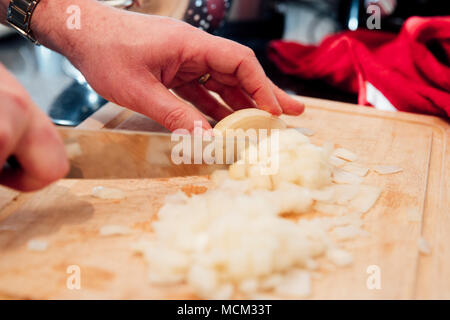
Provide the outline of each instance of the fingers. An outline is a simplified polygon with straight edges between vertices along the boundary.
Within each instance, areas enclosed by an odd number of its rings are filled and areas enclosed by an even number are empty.
[[[29,121],[28,105],[14,103],[13,98],[9,96],[2,96],[2,100],[0,110],[0,165],[4,163],[13,152],[24,132]]]
[[[229,106],[234,110],[239,110],[247,108],[252,108],[256,107],[255,102],[251,99],[249,95],[244,92],[238,87],[233,87],[225,85],[215,80],[215,78],[211,78],[205,85],[207,89],[218,93],[225,102]]]
[[[210,125],[203,115],[197,109],[182,101],[169,91],[165,86],[155,79],[149,74],[146,78],[140,81],[135,81],[136,87],[132,90],[139,97],[134,104],[135,110],[148,116],[162,125],[171,131],[183,128],[192,132],[196,121],[201,121],[202,127],[205,131],[211,129]],[[213,107],[208,104],[208,108]],[[204,99],[202,103],[206,103]]]
[[[12,182],[12,186],[21,190],[28,191],[33,191],[44,187],[65,176],[69,170],[69,166],[63,142],[56,129],[50,121],[41,111],[34,107],[32,118],[27,129],[14,153],[23,169],[23,172],[17,175],[16,179]]]
[[[214,119],[219,121],[232,113],[233,112],[218,101],[202,86],[195,81],[182,86],[175,89],[174,91],[182,98],[190,102],[194,105],[200,110]]]
[[[279,116],[282,112],[281,107],[275,95],[271,84],[264,72],[256,57],[251,49],[241,46],[231,41],[221,39],[214,41],[210,41],[208,49],[206,51],[206,57],[207,63],[212,70],[219,73],[231,75],[238,79],[240,85],[248,95],[255,100],[257,107]]]
[[[21,107],[16,103],[12,103],[10,99],[5,99],[4,102],[8,107],[2,109],[0,118],[6,119],[7,124],[1,123],[14,130],[13,136],[9,135],[6,145],[5,151],[2,155],[2,165],[7,156],[15,155],[21,166],[21,170],[8,171],[0,173],[0,184],[22,191],[34,191],[42,188],[65,176],[69,168],[65,152],[64,146],[56,130],[49,120],[30,102],[26,101],[23,105],[28,105],[28,107]],[[21,110],[21,114],[17,116],[17,110]],[[16,120],[10,120],[16,116]]]
[[[242,109],[242,106],[252,107],[256,105],[250,100],[255,101],[258,108],[268,111],[276,115],[283,113],[290,115],[298,115],[304,112],[304,105],[291,97],[285,92],[272,83],[266,76],[260,64],[251,49],[242,46],[228,40],[220,39],[220,43],[213,43],[207,52],[206,58],[209,67],[212,69],[211,74],[214,81],[210,80],[205,86],[210,90],[214,91],[220,94],[223,99],[235,110]],[[238,87],[242,87],[245,92],[238,93]]]
[[[275,84],[271,83],[272,87],[279,102],[283,110],[284,114],[297,116],[303,113],[305,108],[304,104],[288,95],[285,91],[282,90],[278,87]]]

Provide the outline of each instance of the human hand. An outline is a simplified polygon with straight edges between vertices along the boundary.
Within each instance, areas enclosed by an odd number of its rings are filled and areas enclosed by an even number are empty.
[[[102,96],[108,100],[146,115],[173,131],[178,128],[193,129],[195,120],[201,120],[204,129],[209,129],[210,125],[199,110],[215,119],[219,120],[233,112],[212,96],[208,90],[216,92],[233,110],[255,107],[268,111],[275,115],[286,114],[297,115],[303,112],[304,106],[277,87],[268,79],[253,52],[248,48],[231,41],[210,35],[185,23],[170,18],[138,14],[110,8],[89,0],[77,0],[73,1],[81,8],[81,30],[69,30],[65,27],[45,31],[48,26],[44,27],[42,21],[50,21],[44,16],[58,9],[58,2],[48,0],[38,6],[35,25],[40,42],[63,53],[83,74],[92,87]],[[209,72],[211,79],[204,85],[199,84],[198,79]],[[198,108],[194,108],[171,93],[169,89]],[[52,17],[59,15],[53,12]]]
[[[42,111],[37,108],[23,88],[5,68],[0,63],[0,184],[23,191],[32,191],[42,188],[66,175],[69,168],[63,143],[54,126]],[[21,166],[21,170],[1,172],[3,165],[11,154],[17,158]]]

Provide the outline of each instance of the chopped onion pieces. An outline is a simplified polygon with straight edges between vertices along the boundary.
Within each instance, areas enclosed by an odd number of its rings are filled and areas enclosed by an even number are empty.
[[[375,204],[381,194],[381,189],[375,186],[361,185],[358,193],[355,198],[350,201],[350,208],[360,213],[365,213],[369,211]]]
[[[333,215],[343,215],[347,213],[348,213],[348,209],[345,206],[333,204],[318,202],[313,206],[315,210],[321,213]]]
[[[349,225],[347,226],[340,227],[333,229],[332,234],[339,240],[347,240],[352,239],[358,236],[367,236],[368,232],[361,229],[361,228],[354,225]]]
[[[350,265],[353,261],[353,256],[348,252],[344,250],[340,249],[332,249],[327,252],[327,258],[334,264],[338,266],[346,266]]]
[[[126,197],[124,192],[123,191],[118,189],[110,188],[99,186],[93,188],[92,192],[92,196],[93,196],[100,199],[111,200],[118,200],[123,199]]]
[[[339,148],[334,151],[334,156],[343,159],[347,161],[356,161],[358,157],[357,156],[357,155],[350,151],[346,149],[342,148]]]
[[[376,166],[372,169],[378,173],[382,175],[394,174],[395,173],[401,172],[404,170],[400,167],[396,166]]]
[[[309,272],[302,270],[294,270],[289,273],[275,289],[275,293],[282,296],[287,296],[299,298],[300,297],[308,297],[311,293],[311,277]]]
[[[352,173],[344,171],[344,170],[337,168],[336,167],[333,171],[333,180],[335,183],[344,184],[354,184],[354,185],[362,183],[363,180],[362,177],[356,175]]]
[[[342,170],[349,172],[361,177],[365,177],[369,171],[369,168],[363,167],[353,163],[348,163],[342,167]]]
[[[340,167],[346,164],[347,163],[346,161],[335,156],[330,156],[329,161],[330,164],[336,167]]]
[[[82,155],[83,153],[80,145],[78,142],[74,142],[66,145],[65,146],[67,157],[70,159],[72,159]]]
[[[308,128],[303,128],[299,127],[301,128],[295,128],[297,131],[304,135],[310,137],[308,136],[312,136],[314,135],[314,131]]]
[[[240,159],[226,171],[217,171],[210,176],[215,187],[201,194],[194,194],[190,197],[180,192],[167,198],[152,226],[154,233],[152,239],[134,246],[141,253],[149,267],[149,279],[153,284],[176,284],[184,282],[201,298],[216,299],[231,299],[238,293],[251,297],[274,294],[278,296],[300,298],[311,294],[311,275],[309,271],[319,269],[319,256],[326,256],[333,264],[327,263],[330,267],[350,265],[353,259],[351,253],[337,248],[336,241],[344,241],[369,234],[362,229],[362,215],[374,205],[381,192],[380,188],[360,185],[369,169],[346,162],[356,160],[356,155],[345,149],[338,149],[331,155],[334,147],[331,143],[321,147],[311,144],[308,138],[294,129],[280,130],[278,149],[258,155],[258,163],[250,161],[251,152],[264,150],[262,143],[251,145],[241,153]],[[263,167],[274,163],[278,164],[276,172],[263,173]],[[302,218],[303,213],[318,215],[312,218]]]
[[[112,225],[107,225],[102,227],[101,227],[99,231],[99,234],[103,236],[126,235],[131,233],[131,232],[130,228],[126,226]]]
[[[28,250],[33,251],[46,251],[48,247],[48,242],[47,242],[43,240],[33,239],[28,241],[27,246]]]
[[[427,241],[422,237],[420,237],[418,241],[418,248],[420,253],[424,255],[430,255],[431,253],[431,249]]]
[[[343,185],[335,185],[333,186],[334,192],[333,202],[340,205],[344,205],[348,204],[348,202],[355,198],[358,193],[360,189],[359,185],[341,184]]]
[[[335,192],[335,189],[332,187],[326,187],[326,188],[318,190],[314,190],[310,191],[311,198],[314,200],[319,201],[327,202],[332,200]]]

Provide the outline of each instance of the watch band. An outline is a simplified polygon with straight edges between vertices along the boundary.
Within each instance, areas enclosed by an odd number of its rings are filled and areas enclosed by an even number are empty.
[[[31,28],[31,21],[33,13],[40,0],[11,0],[8,8],[7,15],[7,21],[9,25],[23,36],[27,38],[37,45],[39,44],[34,37]]]

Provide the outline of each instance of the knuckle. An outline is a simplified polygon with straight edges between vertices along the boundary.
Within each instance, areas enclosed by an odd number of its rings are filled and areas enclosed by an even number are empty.
[[[162,123],[165,127],[171,131],[173,131],[180,128],[181,124],[184,120],[186,117],[186,111],[182,108],[177,108],[173,110],[172,110],[165,115]]]
[[[256,58],[256,54],[255,54],[254,50],[248,47],[244,47],[243,51],[246,58],[252,59]]]
[[[15,107],[21,112],[21,113],[26,114],[29,112],[30,108],[30,104],[28,100],[25,96],[18,93],[14,93],[10,95],[10,98]]]

